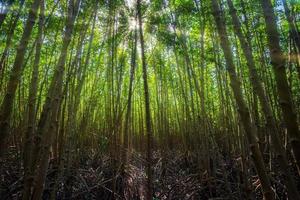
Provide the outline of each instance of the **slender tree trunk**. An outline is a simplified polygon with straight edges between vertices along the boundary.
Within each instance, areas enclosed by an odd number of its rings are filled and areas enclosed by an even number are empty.
[[[70,0],[68,8],[68,14],[66,22],[66,25],[61,52],[51,84],[48,92],[46,101],[43,108],[37,131],[38,137],[42,136],[41,141],[41,148],[36,150],[38,151],[33,164],[37,163],[38,168],[37,168],[35,176],[35,185],[33,194],[32,199],[37,200],[41,199],[49,161],[50,146],[51,146],[56,125],[58,115],[58,111],[61,103],[62,93],[63,80],[65,68],[65,63],[67,55],[68,48],[72,37],[73,29],[75,21],[79,8],[80,0]],[[45,133],[42,135],[43,131]]]
[[[144,90],[145,110],[146,129],[147,137],[147,176],[148,176],[147,180],[148,188],[146,200],[152,200],[152,196],[153,191],[152,186],[152,136],[151,114],[150,107],[150,99],[148,83],[147,66],[145,52],[145,48],[143,30],[143,26],[141,8],[141,0],[137,0],[137,12],[139,27],[140,44],[141,48],[142,69],[143,75]]]
[[[230,83],[238,108],[238,110],[248,141],[255,167],[259,177],[262,186],[263,194],[266,200],[275,200],[274,193],[272,190],[270,182],[264,164],[263,158],[258,146],[257,139],[257,131],[255,127],[251,121],[250,114],[243,97],[241,88],[240,81],[237,76],[235,69],[235,65],[234,65],[232,52],[230,47],[230,43],[228,38],[223,14],[219,7],[217,0],[212,0],[212,5],[213,15],[216,23],[217,29],[219,35],[221,47],[222,47],[226,62],[227,70],[229,74],[230,79]]]
[[[271,63],[273,67],[279,100],[279,104],[282,111],[283,117],[287,130],[289,138],[289,142],[292,148],[292,152],[298,169],[298,173],[300,174],[300,134],[299,127],[297,121],[297,116],[293,107],[293,104],[291,92],[288,82],[286,72],[285,57],[281,49],[280,44],[279,34],[277,28],[276,19],[274,11],[272,4],[270,0],[262,0],[261,3],[265,20],[268,43],[271,59]]]
[[[263,113],[267,122],[267,126],[270,131],[273,146],[282,171],[286,178],[286,184],[288,191],[290,199],[300,199],[296,186],[292,176],[289,171],[289,167],[284,148],[279,135],[276,125],[275,119],[273,115],[269,101],[261,83],[261,81],[257,72],[252,52],[252,49],[242,32],[241,25],[237,15],[233,4],[231,0],[227,0],[229,6],[235,33],[238,37],[245,57],[247,62],[247,66],[249,70],[250,74],[250,79],[253,89],[258,96],[260,101]]]
[[[59,129],[57,131],[58,136],[57,138],[58,142],[57,147],[58,154],[57,163],[56,168],[57,166],[57,173],[55,174],[54,183],[50,196],[50,200],[54,200],[57,199],[56,196],[60,183],[59,180],[61,180],[62,176],[63,176],[65,160],[64,148],[65,140],[65,116],[66,102],[66,98],[65,98],[61,100],[64,101],[59,113],[61,119],[59,120],[61,121]]]
[[[127,107],[124,125],[124,139],[123,151],[124,149],[123,158],[123,162],[124,166],[126,164],[128,160],[129,150],[129,136],[128,134],[129,130],[129,126],[131,111],[132,102],[133,84],[134,79],[135,75],[136,61],[137,39],[137,29],[135,29],[134,34],[134,36],[132,44],[131,63],[130,75],[129,86],[128,96],[127,103]]]
[[[93,19],[93,28],[91,36],[89,40],[88,50],[87,57],[84,64],[82,61],[82,54],[84,47],[85,41],[86,39],[87,29],[82,29],[79,35],[79,39],[76,50],[76,54],[72,62],[70,56],[70,63],[68,77],[67,77],[63,94],[67,96],[68,100],[68,114],[66,126],[67,138],[67,144],[69,152],[73,149],[77,149],[76,144],[77,137],[76,136],[77,130],[76,123],[76,119],[80,98],[81,91],[84,83],[86,70],[87,70],[89,62],[89,56],[91,49],[91,45],[93,38],[93,34],[96,17],[95,13],[97,9],[97,6],[95,6],[94,12],[92,12],[87,23],[84,23],[84,26],[89,26]],[[73,154],[71,159],[70,157],[70,164],[75,156]],[[78,84],[76,86],[76,80]]]
[[[62,99],[60,95],[57,95],[52,107],[53,111],[51,112],[50,123],[49,127],[47,131],[44,135],[44,137],[42,141],[42,147],[40,155],[41,159],[39,160],[38,165],[34,179],[34,187],[32,197],[33,200],[37,200],[42,199],[42,196],[48,167],[50,155],[50,147],[52,143],[55,130],[57,129],[58,117],[58,111],[61,103],[61,99]],[[61,93],[60,91],[57,92]]]
[[[24,58],[26,51],[31,35],[31,33],[37,17],[37,12],[40,4],[40,0],[34,0],[31,6],[27,20],[25,25],[23,34],[17,49],[15,60],[13,66],[7,86],[7,90],[0,108],[0,128],[1,132],[0,141],[0,157],[3,152],[5,147],[5,143],[7,138],[9,134],[9,129],[14,100],[17,87],[18,87],[19,81],[22,75],[23,68]]]
[[[75,18],[77,14],[75,6],[74,0],[71,0],[69,8],[68,15],[66,22],[66,27],[65,29],[63,43],[61,49],[61,53],[56,66],[53,77],[50,84],[48,92],[46,96],[45,102],[42,109],[38,123],[34,141],[35,141],[33,153],[32,158],[32,167],[35,167],[36,162],[39,158],[39,154],[41,146],[40,146],[42,134],[47,130],[50,121],[49,120],[52,108],[52,104],[55,99],[55,95],[57,95],[60,89],[59,87],[62,83],[65,70],[65,61],[67,56],[68,50],[69,45],[71,40],[73,29]]]
[[[24,139],[24,176],[24,181],[23,200],[29,200],[31,187],[32,180],[31,161],[31,154],[33,142],[33,137],[36,123],[36,104],[38,85],[39,68],[43,38],[44,15],[45,8],[44,5],[44,0],[41,0],[40,7],[40,11],[38,27],[38,32],[36,48],[35,56],[31,78],[31,83],[29,91],[28,107],[27,128]]]

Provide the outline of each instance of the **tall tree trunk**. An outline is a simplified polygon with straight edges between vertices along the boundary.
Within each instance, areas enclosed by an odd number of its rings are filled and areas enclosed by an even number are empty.
[[[37,17],[37,12],[40,4],[40,0],[34,0],[29,11],[29,14],[25,25],[23,34],[17,49],[15,60],[13,66],[9,79],[7,86],[7,90],[0,108],[0,128],[1,132],[0,141],[0,157],[3,152],[5,147],[5,143],[7,138],[9,134],[9,129],[12,111],[13,109],[13,103],[17,87],[18,87],[19,81],[22,75],[23,69],[24,58],[26,51],[31,35],[31,33]]]
[[[282,111],[284,121],[287,128],[287,132],[289,137],[289,142],[292,148],[292,152],[298,169],[298,173],[300,174],[300,134],[299,127],[297,121],[297,116],[293,107],[292,95],[288,83],[286,71],[285,61],[285,57],[281,49],[280,44],[279,34],[277,28],[276,19],[274,11],[272,4],[270,0],[262,0],[261,3],[265,20],[268,43],[271,59],[271,63],[273,67],[279,100],[279,104]]]
[[[238,37],[246,60],[250,75],[250,79],[253,89],[257,95],[260,101],[263,113],[267,122],[267,126],[270,131],[273,146],[282,171],[286,178],[285,180],[289,195],[289,199],[300,199],[295,183],[292,176],[289,171],[289,166],[283,145],[280,139],[279,133],[277,129],[275,119],[273,115],[269,101],[265,92],[258,74],[256,68],[252,52],[252,49],[242,32],[241,24],[236,13],[234,6],[231,0],[227,0],[230,10],[230,12],[234,28],[235,33]]]
[[[40,63],[41,51],[43,39],[44,14],[45,9],[44,4],[44,0],[41,0],[40,6],[40,10],[38,28],[38,32],[36,48],[35,56],[31,78],[31,82],[29,92],[28,106],[27,129],[25,133],[24,142],[24,158],[23,156],[24,162],[24,181],[23,200],[29,199],[30,195],[31,186],[32,180],[32,173],[30,165],[31,161],[31,154],[33,142],[33,138],[34,132],[36,125],[36,104],[38,85],[39,67]]]
[[[212,0],[212,10],[220,40],[220,43],[223,50],[224,55],[226,62],[227,70],[229,74],[230,79],[230,83],[235,99],[236,103],[238,107],[238,112],[240,116],[247,138],[256,170],[258,174],[262,188],[263,194],[266,200],[275,200],[274,193],[272,190],[270,182],[264,164],[263,158],[258,146],[257,139],[257,129],[256,131],[255,126],[251,121],[250,114],[247,106],[243,97],[240,82],[236,73],[233,58],[232,52],[230,47],[230,43],[227,35],[227,31],[225,25],[224,16],[222,12],[219,7],[217,0]]]
[[[145,52],[145,48],[143,30],[143,26],[141,8],[141,0],[137,0],[137,12],[139,27],[140,45],[141,49],[142,69],[144,88],[145,111],[146,128],[147,138],[147,176],[148,176],[147,180],[148,188],[146,200],[152,200],[152,196],[153,191],[152,186],[152,136],[151,114],[150,107],[150,97],[149,92],[147,70],[147,66]]]
[[[129,86],[128,96],[127,103],[127,107],[124,125],[124,136],[123,143],[124,141],[123,149],[124,153],[123,154],[123,164],[126,165],[128,160],[129,150],[129,134],[128,136],[130,121],[131,109],[132,103],[133,83],[135,75],[136,61],[137,41],[137,29],[135,29],[133,34],[134,36],[132,44],[131,63],[130,75]]]
[[[41,141],[41,148],[35,148],[35,150],[39,152],[32,152],[36,154],[34,160],[34,165],[39,166],[36,171],[35,176],[35,186],[32,198],[35,200],[41,199],[49,161],[50,146],[51,146],[56,126],[56,122],[58,117],[58,111],[61,103],[62,93],[63,80],[65,68],[65,63],[68,51],[68,49],[72,36],[75,20],[78,12],[80,0],[69,0],[68,12],[62,46],[61,53],[58,60],[54,74],[47,96],[43,109],[37,130],[37,134]]]
[[[58,132],[58,139],[57,137],[58,142],[57,149],[58,153],[57,166],[57,172],[54,179],[54,185],[52,188],[51,194],[50,196],[50,200],[54,200],[56,199],[56,195],[59,187],[60,182],[58,181],[62,178],[64,169],[65,159],[65,151],[64,153],[65,147],[64,149],[65,145],[65,118],[66,102],[66,98],[65,98],[63,99],[62,100],[63,104],[61,107],[60,112],[59,112],[61,116],[60,115],[61,121],[60,126]],[[65,94],[64,97],[66,96]]]
[[[77,14],[75,5],[74,0],[70,0],[67,19],[65,27],[66,26],[64,34],[63,43],[61,49],[61,53],[58,60],[56,67],[54,71],[54,74],[49,87],[43,107],[41,112],[39,122],[38,120],[37,128],[34,141],[35,141],[31,164],[33,168],[34,167],[39,156],[41,139],[43,133],[47,130],[49,123],[49,119],[51,112],[52,108],[52,104],[55,99],[55,95],[57,95],[60,88],[59,88],[62,83],[65,70],[65,61],[67,57],[68,52],[68,48],[71,40],[73,29],[75,18]]]

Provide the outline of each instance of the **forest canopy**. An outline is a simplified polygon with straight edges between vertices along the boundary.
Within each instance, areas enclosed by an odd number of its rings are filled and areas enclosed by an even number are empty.
[[[300,4],[299,0],[52,0],[1,0],[0,8],[0,199],[131,199],[261,199],[272,200],[279,199],[300,200],[300,193]]]

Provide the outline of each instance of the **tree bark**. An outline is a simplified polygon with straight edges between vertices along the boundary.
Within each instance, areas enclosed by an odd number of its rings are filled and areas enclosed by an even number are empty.
[[[247,65],[250,75],[250,79],[253,89],[257,95],[261,104],[262,109],[264,116],[267,121],[267,126],[271,135],[272,143],[275,153],[280,165],[282,171],[286,178],[285,181],[290,199],[300,199],[300,197],[297,190],[296,185],[291,174],[289,170],[289,166],[283,145],[278,132],[276,125],[275,118],[273,115],[269,101],[265,92],[263,88],[262,83],[257,72],[251,46],[247,41],[242,31],[241,24],[239,20],[235,9],[233,4],[231,0],[227,0],[233,24],[234,32],[238,36],[244,55],[246,59]]]
[[[35,56],[31,78],[30,88],[29,91],[28,108],[27,125],[27,129],[25,133],[24,140],[24,163],[23,161],[24,167],[24,183],[23,196],[23,200],[29,199],[30,195],[32,181],[31,160],[31,154],[33,142],[33,137],[36,123],[36,105],[38,85],[39,69],[40,59],[41,55],[41,51],[43,40],[44,13],[45,9],[44,4],[44,0],[41,0],[40,6],[40,10],[38,26],[38,32],[36,48]]]
[[[262,0],[261,4],[266,25],[266,29],[269,49],[270,50],[271,62],[274,71],[276,84],[277,88],[277,92],[279,97],[279,103],[283,116],[289,138],[289,142],[291,146],[293,155],[298,169],[298,173],[300,174],[300,134],[299,127],[297,121],[297,116],[293,107],[292,97],[290,88],[288,84],[285,61],[285,57],[281,49],[280,44],[279,34],[277,28],[276,19],[274,11],[272,4],[270,0]]]
[[[37,153],[35,159],[35,164],[36,162],[38,167],[35,174],[35,186],[33,194],[31,199],[37,200],[41,199],[44,187],[44,184],[47,172],[49,161],[50,146],[51,146],[53,139],[57,121],[59,108],[61,103],[62,93],[63,80],[65,68],[65,62],[67,57],[68,49],[72,36],[75,21],[79,8],[80,0],[70,0],[68,8],[68,14],[66,22],[66,26],[64,35],[63,39],[63,43],[61,51],[53,78],[48,92],[46,102],[45,102],[37,131],[38,136],[42,136],[41,141],[41,147]],[[42,135],[43,131],[45,133]]]
[[[5,147],[5,143],[7,138],[9,134],[9,128],[11,117],[13,107],[13,103],[17,87],[18,87],[19,81],[22,75],[23,69],[24,58],[26,51],[31,35],[31,33],[37,17],[37,12],[40,4],[40,0],[34,0],[31,6],[28,17],[26,21],[23,34],[17,49],[15,60],[13,66],[9,79],[7,86],[7,90],[0,108],[0,128],[1,132],[0,141],[0,157],[3,152]]]
[[[127,103],[127,107],[124,125],[124,136],[123,143],[124,141],[123,150],[123,164],[126,165],[128,160],[129,150],[129,127],[131,111],[132,103],[133,83],[135,75],[136,64],[136,60],[137,42],[137,29],[135,29],[133,34],[134,36],[132,44],[131,63],[130,76]]]
[[[152,200],[153,195],[152,180],[152,136],[151,114],[150,107],[150,99],[148,83],[147,66],[145,52],[145,48],[143,30],[143,26],[141,8],[141,0],[137,0],[137,12],[139,27],[140,45],[141,49],[142,69],[143,79],[144,91],[145,111],[146,128],[147,140],[147,177],[148,175],[147,182],[148,188],[146,200]]]
[[[225,25],[224,16],[221,11],[218,4],[217,0],[212,0],[212,10],[220,40],[221,47],[222,47],[226,63],[227,69],[230,79],[230,83],[235,99],[236,103],[238,107],[238,110],[249,145],[251,151],[254,164],[260,180],[264,197],[267,200],[275,200],[274,192],[272,191],[270,181],[265,168],[263,158],[258,146],[257,139],[257,131],[254,125],[251,120],[249,111],[244,99],[242,93],[241,85],[235,70],[235,65],[234,65],[232,52],[230,47],[230,43],[227,35],[227,31]]]

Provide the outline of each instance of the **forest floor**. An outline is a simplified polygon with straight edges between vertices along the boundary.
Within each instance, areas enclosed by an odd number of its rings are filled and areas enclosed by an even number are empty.
[[[213,172],[209,174],[206,170],[200,171],[197,162],[196,156],[189,153],[183,153],[172,151],[164,152],[164,157],[160,152],[155,152],[153,163],[154,177],[153,181],[154,187],[154,199],[171,200],[204,200],[262,199],[259,181],[253,169],[248,171],[247,178],[240,168],[238,159],[219,159],[219,163],[214,163]],[[119,167],[118,170],[112,171],[112,161],[107,155],[103,155],[81,157],[77,163],[72,163],[68,169],[65,167],[60,176],[53,160],[50,163],[44,192],[43,199],[50,199],[53,188],[57,187],[56,199],[101,199],[105,200],[114,199],[125,199],[132,200],[145,199],[147,184],[146,185],[145,161],[139,153],[133,153],[130,164],[124,167]],[[0,200],[13,199],[20,199],[23,187],[23,171],[20,156],[13,146],[1,161],[0,159]],[[271,172],[271,177],[273,188],[276,193],[278,199],[287,199],[286,194],[286,190],[282,182],[284,177],[278,176]],[[272,169],[278,169],[275,162]],[[300,181],[298,177],[297,182],[300,189]]]

